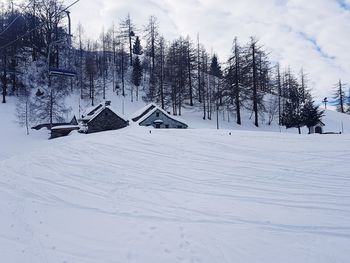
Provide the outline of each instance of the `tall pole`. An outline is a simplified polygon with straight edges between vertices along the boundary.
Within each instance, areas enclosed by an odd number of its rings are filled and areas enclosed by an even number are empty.
[[[70,12],[69,11],[65,11],[67,15],[68,21],[68,33],[70,37],[71,35],[71,23]]]
[[[327,109],[328,98],[326,96],[323,101],[324,105],[325,105],[325,109]]]

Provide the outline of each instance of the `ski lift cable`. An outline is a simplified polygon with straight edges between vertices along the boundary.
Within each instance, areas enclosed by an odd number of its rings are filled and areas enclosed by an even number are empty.
[[[1,32],[0,31],[0,36],[2,36],[12,25],[16,22],[18,18],[22,16],[22,13],[19,13],[21,14],[17,15],[15,19]],[[23,8],[22,12],[23,12],[31,5],[33,0],[32,0]]]
[[[11,45],[24,37],[28,35],[45,24],[45,22],[43,22],[31,30],[20,36],[16,39],[0,47],[0,50],[5,48]],[[56,17],[66,11],[71,7],[80,1],[81,0],[77,0],[71,4],[64,9],[60,11],[60,12],[56,14]]]

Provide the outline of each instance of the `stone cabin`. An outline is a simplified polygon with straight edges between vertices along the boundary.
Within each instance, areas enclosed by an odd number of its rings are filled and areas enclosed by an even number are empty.
[[[110,101],[106,101],[105,104],[100,104],[95,107],[91,108],[87,110],[85,115],[82,116],[82,127],[79,132],[92,133],[111,130],[115,130],[123,128],[128,126],[129,122],[125,119],[120,116],[116,111],[112,109],[110,105]]]
[[[155,104],[151,103],[137,112],[136,112],[132,118],[133,121],[137,123],[141,126],[153,126],[154,128],[161,129],[167,128],[172,129],[184,129],[188,128],[188,125],[183,121],[171,115]]]

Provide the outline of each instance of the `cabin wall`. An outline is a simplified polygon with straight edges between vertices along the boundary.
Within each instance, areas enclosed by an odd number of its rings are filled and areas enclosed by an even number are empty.
[[[105,108],[100,114],[93,119],[87,124],[88,128],[87,133],[91,133],[104,131],[120,129],[126,127],[129,123],[118,116],[108,108]]]
[[[155,127],[154,122],[154,121],[158,120],[162,120],[163,122],[160,126],[159,128],[163,128],[181,129],[185,129],[189,127],[187,125],[176,120],[166,115],[161,111],[159,110],[157,110],[151,114],[151,115],[139,124],[142,126],[151,126]],[[156,115],[159,114],[158,116]]]

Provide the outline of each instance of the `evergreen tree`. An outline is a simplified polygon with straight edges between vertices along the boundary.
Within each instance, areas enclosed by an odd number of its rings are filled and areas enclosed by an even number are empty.
[[[138,56],[136,56],[136,57],[134,60],[132,75],[132,83],[136,88],[136,100],[138,100],[139,87],[141,84],[142,77],[143,73],[141,62]],[[131,96],[133,102],[133,94]]]
[[[301,111],[301,118],[304,125],[309,128],[309,133],[311,133],[310,129],[314,126],[321,122],[322,118],[324,115],[324,111],[319,109],[319,106],[315,106],[313,101],[309,100],[307,100],[303,107]]]
[[[286,127],[287,129],[292,128],[298,128],[299,132],[299,134],[301,133],[300,129],[303,125],[303,120],[299,112],[297,111],[296,111],[295,107],[291,101],[287,101],[283,112],[282,115],[281,121],[282,125]]]
[[[285,78],[287,89],[287,101],[283,112],[282,117],[281,123],[288,129],[293,127],[298,129],[299,134],[301,134],[301,129],[304,125],[302,116],[301,115],[301,110],[304,104],[304,98],[311,97],[305,93],[307,90],[302,89],[299,84],[297,80],[293,75],[289,69],[286,73]]]
[[[143,51],[142,53],[142,48],[140,40],[138,36],[137,35],[135,42],[133,46],[133,53],[136,55],[142,55]]]
[[[222,76],[222,72],[221,67],[219,63],[218,58],[216,54],[215,53],[212,57],[211,62],[210,69],[210,73],[213,77],[214,76],[218,78],[221,78]]]

